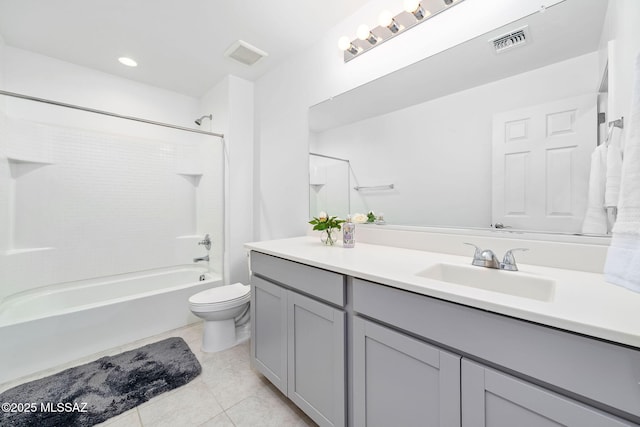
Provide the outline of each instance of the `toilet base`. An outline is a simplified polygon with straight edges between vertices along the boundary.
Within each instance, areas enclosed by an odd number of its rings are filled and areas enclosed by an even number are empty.
[[[248,340],[250,336],[250,323],[248,322],[240,326],[236,326],[234,319],[210,321],[204,321],[204,328],[201,348],[203,352],[211,353],[225,350]]]

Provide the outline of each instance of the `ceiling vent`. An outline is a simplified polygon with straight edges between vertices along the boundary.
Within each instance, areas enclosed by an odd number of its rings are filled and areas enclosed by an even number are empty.
[[[246,65],[252,65],[262,58],[268,56],[267,53],[255,47],[248,43],[241,40],[238,40],[231,45],[226,51],[224,55]]]
[[[515,47],[524,45],[530,38],[528,32],[528,26],[523,27],[489,40],[492,43],[496,53],[501,53],[505,51],[509,50]]]

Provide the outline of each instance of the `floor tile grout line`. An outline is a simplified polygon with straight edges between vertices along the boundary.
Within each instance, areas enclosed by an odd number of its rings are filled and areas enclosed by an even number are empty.
[[[139,409],[139,407],[136,407],[136,414],[138,418],[139,425],[142,427],[145,427],[142,420]]]

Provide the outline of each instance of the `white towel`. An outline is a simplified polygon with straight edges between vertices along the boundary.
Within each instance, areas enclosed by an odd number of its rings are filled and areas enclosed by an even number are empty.
[[[606,167],[607,147],[604,145],[599,145],[593,152],[591,158],[591,164],[589,184],[587,208],[582,228],[582,234],[607,234],[607,213],[604,205],[605,191]]]
[[[604,198],[604,205],[606,208],[618,206],[621,179],[622,165],[622,153],[616,137],[614,136],[616,129],[613,129],[613,132],[609,141],[608,144],[606,159],[606,182]]]
[[[631,117],[628,132],[624,146],[624,160],[622,166],[620,194],[618,205],[618,216],[613,229],[613,238],[607,256],[604,273],[607,282],[626,287],[640,293],[640,54],[636,59],[634,79],[634,86],[631,110]]]
[[[610,283],[625,287],[636,292],[640,292],[640,240],[630,235],[621,235],[614,233],[611,244],[608,250],[606,263],[604,268],[605,280]]]

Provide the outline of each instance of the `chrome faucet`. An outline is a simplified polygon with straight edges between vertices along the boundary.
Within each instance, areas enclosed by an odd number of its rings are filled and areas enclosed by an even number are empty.
[[[488,268],[499,269],[509,271],[518,271],[515,258],[512,252],[518,250],[525,251],[529,248],[516,248],[508,250],[505,254],[502,262],[500,262],[493,251],[489,249],[482,250],[481,248],[471,243],[464,243],[468,245],[474,246],[475,250],[472,265],[476,266],[480,266]]]
[[[515,248],[507,251],[504,256],[503,260],[500,264],[500,269],[510,271],[518,271],[515,258],[512,252],[518,250],[527,252],[528,248]]]
[[[207,254],[206,256],[194,258],[193,261],[194,263],[198,262],[203,261],[209,262],[209,255]]]
[[[479,247],[474,244],[465,242],[464,244],[472,246],[475,248],[474,259],[473,257],[472,265],[485,267],[497,269],[501,266],[495,254],[492,250],[488,249],[483,250]]]
[[[203,261],[209,262],[209,255],[208,253],[211,248],[212,243],[209,234],[206,234],[203,240],[198,242],[198,245],[204,245],[207,251],[207,255],[200,257],[194,258],[193,261],[194,263],[198,262]]]
[[[204,236],[204,238],[202,241],[198,242],[198,245],[204,245],[207,251],[208,251],[212,248],[211,247],[212,244],[209,233]]]

